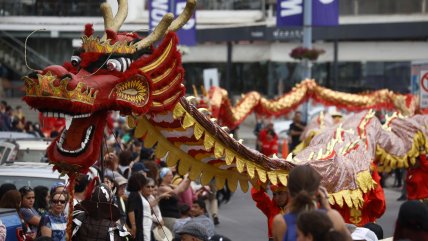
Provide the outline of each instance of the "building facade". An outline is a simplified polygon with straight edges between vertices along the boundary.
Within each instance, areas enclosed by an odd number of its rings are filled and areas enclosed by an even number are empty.
[[[386,88],[403,93],[410,92],[410,67],[412,61],[428,60],[428,27],[427,0],[340,0],[340,8],[339,27],[313,27],[313,46],[326,51],[313,64],[312,75],[319,84],[333,89],[350,92],[358,92]],[[303,35],[301,29],[296,27],[279,28],[275,27],[276,1],[268,0],[199,0],[196,14],[197,28],[197,46],[189,47],[189,51],[182,57],[186,73],[186,86],[190,93],[192,85],[198,86],[203,84],[203,70],[207,68],[218,68],[220,75],[220,85],[236,95],[245,92],[255,90],[270,97],[276,96],[288,91],[302,79],[302,64],[288,56],[292,49],[301,45]],[[27,41],[27,61],[31,68],[41,68],[51,63],[61,64],[70,59],[72,46],[77,46],[85,23],[92,23],[99,34],[103,31],[103,20],[98,7],[101,1],[90,1],[76,0],[72,1],[0,0],[0,62],[2,66],[0,75],[10,83],[5,85],[6,96],[19,95],[23,83],[19,78],[28,70],[23,62],[26,37],[35,30],[45,28],[32,34]],[[147,1],[128,0],[130,6],[127,20],[121,29],[123,31],[136,31],[143,36],[148,33],[148,20]],[[117,3],[113,0],[108,0],[115,10]]]

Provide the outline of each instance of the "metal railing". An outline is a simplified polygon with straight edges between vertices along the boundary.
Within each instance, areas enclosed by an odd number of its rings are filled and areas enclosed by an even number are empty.
[[[99,7],[103,0],[93,0],[89,1],[85,0],[84,1],[80,0],[0,0],[0,16],[100,16],[100,11]]]
[[[8,33],[0,30],[0,53],[0,61],[18,74],[23,75],[27,73],[28,69],[25,64],[25,44]],[[27,46],[27,59],[28,65],[34,68],[38,69],[42,69],[47,66],[53,65],[53,62],[43,56],[38,52],[34,50]]]

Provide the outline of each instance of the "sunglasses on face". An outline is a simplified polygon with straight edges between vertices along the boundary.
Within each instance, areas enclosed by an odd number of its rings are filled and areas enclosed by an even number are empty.
[[[67,202],[64,200],[52,200],[52,203],[57,204],[64,204]]]

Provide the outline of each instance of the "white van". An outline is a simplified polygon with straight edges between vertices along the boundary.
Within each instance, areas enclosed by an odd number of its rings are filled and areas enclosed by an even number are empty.
[[[0,183],[10,183],[15,184],[18,189],[23,186],[28,186],[33,187],[41,185],[43,186],[50,187],[57,182],[67,183],[67,176],[62,176],[56,171],[52,171],[52,166],[47,163],[32,163],[16,162],[12,163],[0,165]]]
[[[0,140],[0,163],[15,162],[47,162],[46,153],[47,148],[51,142],[46,140],[40,139],[16,139],[14,140]]]

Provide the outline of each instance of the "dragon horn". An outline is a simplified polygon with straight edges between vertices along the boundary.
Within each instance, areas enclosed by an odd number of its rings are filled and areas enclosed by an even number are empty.
[[[168,14],[164,15],[160,22],[155,28],[153,32],[148,35],[148,36],[136,43],[136,48],[139,50],[148,47],[153,43],[161,39],[165,34],[166,33],[169,26],[172,22],[174,18],[173,14],[171,13],[166,13]]]
[[[116,32],[118,32],[120,28],[124,22],[127,16],[128,12],[128,1],[126,0],[117,0],[118,2],[118,10],[113,20],[113,16],[110,4],[106,3],[107,2],[102,3],[100,7],[101,9],[104,20],[104,24],[105,30],[110,29]],[[101,38],[104,40],[106,39],[106,34]]]
[[[196,0],[187,0],[186,6],[181,14],[174,20],[174,19],[171,13],[166,14],[162,19],[160,23],[158,24],[153,32],[145,38],[137,43],[137,49],[142,49],[148,47],[155,42],[161,39],[167,32],[172,31],[176,31],[182,27],[191,17],[196,6]],[[171,21],[170,20],[169,14],[172,16]]]
[[[186,24],[187,22],[191,17],[195,8],[196,8],[196,0],[187,0],[186,5],[182,13],[174,20],[170,26],[169,25],[168,31],[176,31]]]

